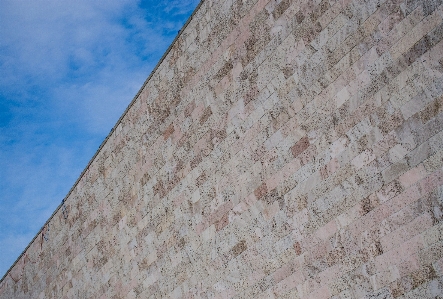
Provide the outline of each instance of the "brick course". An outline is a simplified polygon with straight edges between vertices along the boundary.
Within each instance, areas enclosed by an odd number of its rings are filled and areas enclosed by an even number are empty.
[[[439,298],[443,296],[443,13],[443,2],[439,0],[314,0],[204,0],[135,98],[67,197],[39,234],[0,282],[0,298],[365,298]]]

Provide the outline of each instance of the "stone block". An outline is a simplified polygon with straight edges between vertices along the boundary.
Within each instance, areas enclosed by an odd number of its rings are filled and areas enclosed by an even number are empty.
[[[443,6],[440,0],[416,1],[381,0],[305,1],[276,0],[216,1],[204,0],[149,80],[65,201],[65,207],[57,211],[23,255],[0,282],[0,298],[123,298],[154,297],[189,298],[436,298],[442,295],[441,192],[443,184],[442,43]]]

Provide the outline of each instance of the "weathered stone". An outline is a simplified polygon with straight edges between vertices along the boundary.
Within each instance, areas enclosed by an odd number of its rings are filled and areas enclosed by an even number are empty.
[[[443,2],[439,0],[346,0],[340,1],[262,0],[203,1],[179,36],[56,212],[0,282],[0,298],[326,298],[439,298],[443,296],[443,247],[442,243],[443,199],[443,58]]]

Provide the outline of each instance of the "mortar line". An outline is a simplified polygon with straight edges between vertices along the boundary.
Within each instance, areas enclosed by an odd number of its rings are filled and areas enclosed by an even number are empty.
[[[141,93],[162,63],[171,50],[174,45],[192,20],[195,15],[205,1],[206,0],[200,0],[199,3],[178,33],[174,39],[152,71],[139,90],[118,120],[99,147],[69,191],[62,201],[55,210],[38,232],[7,271],[5,273],[1,279],[0,285],[3,281],[26,252],[31,245],[37,238],[41,234],[43,230],[48,224],[66,201],[80,181],[110,137],[114,132],[120,124],[130,109],[135,103],[137,99]]]

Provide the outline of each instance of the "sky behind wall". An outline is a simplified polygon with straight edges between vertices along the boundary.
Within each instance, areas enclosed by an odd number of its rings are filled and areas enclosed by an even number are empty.
[[[58,206],[126,108],[197,5],[200,0],[151,0],[139,1],[129,0],[97,1],[83,0],[0,0],[0,277],[2,277]]]

